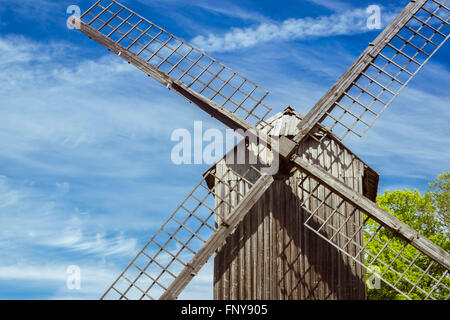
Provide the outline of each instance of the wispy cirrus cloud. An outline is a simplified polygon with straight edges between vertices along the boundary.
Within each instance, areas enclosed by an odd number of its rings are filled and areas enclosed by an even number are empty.
[[[346,2],[339,0],[330,1],[328,0],[307,0],[307,1],[326,8],[335,11],[341,11],[348,10],[352,7],[351,6],[348,2]]]
[[[80,290],[71,290],[67,288],[67,281],[68,275],[67,271],[70,261],[66,263],[59,261],[54,261],[50,263],[41,261],[37,259],[34,261],[21,262],[7,265],[0,265],[0,290],[0,297],[8,300],[7,289],[1,285],[14,282],[16,289],[25,288],[29,289],[29,295],[22,299],[42,299],[44,294],[47,299],[58,300],[81,299],[90,299],[97,300],[115,279],[115,274],[119,273],[121,269],[116,269],[112,266],[104,266],[100,267],[92,263],[84,263],[79,265],[81,273],[81,286]],[[33,293],[37,288],[40,288],[37,293]]]
[[[49,23],[51,20],[51,16],[59,11],[65,10],[64,4],[58,1],[44,0],[26,0],[16,1],[4,0],[0,0],[0,18],[4,18],[0,20],[0,25],[9,25],[8,17],[12,14],[22,17],[23,21],[39,20],[40,23]],[[40,14],[33,14],[38,12]]]
[[[71,57],[70,45],[63,42],[56,42],[48,45],[18,35],[7,35],[0,38],[0,87],[2,115],[0,122],[0,148],[3,159],[10,159],[36,169],[79,174],[79,166],[73,167],[64,161],[50,164],[52,155],[57,157],[62,151],[73,154],[72,159],[95,165],[96,161],[92,159],[100,145],[119,144],[140,152],[152,152],[156,141],[170,136],[170,127],[164,124],[164,110],[170,105],[165,93],[150,107],[147,101],[145,87],[141,85],[142,90],[137,90],[133,87],[140,80],[145,79],[144,75],[116,57],[109,55],[93,59],[74,58],[62,63],[61,58]],[[122,152],[120,148],[103,148],[103,156],[105,160],[110,157],[110,171],[102,164],[91,172],[110,174],[140,175],[149,170],[146,162],[140,168],[130,163],[130,156]],[[39,151],[49,148],[60,151],[45,155]],[[121,77],[128,77],[129,81],[125,87],[121,82]],[[133,99],[122,94],[129,92],[133,89]],[[147,86],[155,85],[152,81],[147,81]],[[113,94],[117,95],[114,100],[108,100]],[[177,121],[175,114],[170,121]]]
[[[180,181],[175,186],[157,185],[151,177],[156,172],[167,175],[169,164],[155,165],[156,159],[170,159],[170,134],[173,127],[179,127],[193,108],[188,108],[183,115],[173,114],[167,122],[167,110],[176,107],[164,87],[158,92],[159,87],[125,62],[111,55],[88,58],[73,57],[77,47],[65,42],[46,42],[19,35],[0,35],[0,105],[2,116],[0,120],[0,224],[2,228],[0,235],[0,255],[4,258],[0,264],[0,273],[8,272],[0,276],[0,298],[14,297],[14,291],[7,283],[23,288],[24,298],[34,298],[31,287],[40,287],[41,293],[37,298],[96,298],[137,252],[154,228],[158,227],[177,195],[183,195],[186,190]],[[66,267],[73,264],[79,265],[85,273],[89,272],[103,281],[87,281],[81,292],[72,292],[65,289]],[[153,84],[155,88],[149,100],[149,89]]]
[[[179,7],[188,6],[201,9],[217,15],[222,15],[227,17],[255,22],[260,22],[270,20],[270,18],[254,10],[248,10],[244,8],[242,4],[236,3],[236,1],[230,0],[223,0],[219,2],[213,2],[206,0],[196,0],[187,2],[182,0],[140,0],[138,1],[144,4],[150,6],[164,7],[172,9],[173,12]]]
[[[6,177],[0,175],[0,207],[1,211],[0,218],[1,225],[7,227],[0,236],[0,241],[13,241],[18,246],[39,247],[43,250],[58,249],[69,251],[77,251],[85,255],[96,255],[102,257],[113,255],[124,255],[128,257],[136,251],[137,239],[130,237],[126,237],[122,231],[107,234],[99,232],[89,225],[93,222],[91,213],[84,213],[77,209],[72,210],[63,204],[63,197],[69,192],[68,182],[56,184],[52,195],[51,192],[46,199],[41,196],[45,193],[37,190],[33,185],[17,186],[11,186],[12,182]],[[66,191],[61,193],[61,184]]]
[[[230,51],[239,49],[252,47],[260,43],[307,39],[343,35],[351,35],[371,31],[367,25],[367,21],[370,16],[365,9],[355,9],[346,11],[342,13],[337,13],[327,16],[301,18],[297,19],[288,19],[280,23],[263,23],[255,27],[243,28],[234,28],[222,35],[210,34],[206,36],[202,35],[195,37],[191,42],[196,46],[208,52],[225,51]],[[382,16],[383,25],[390,21],[395,14],[386,11]]]

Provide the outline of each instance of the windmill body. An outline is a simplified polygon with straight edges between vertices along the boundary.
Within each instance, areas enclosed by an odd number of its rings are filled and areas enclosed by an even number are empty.
[[[224,246],[216,253],[214,263],[214,298],[221,300],[235,299],[239,300],[310,299],[365,299],[365,269],[340,251],[329,245],[303,224],[309,215],[299,204],[313,193],[309,204],[311,210],[317,209],[320,202],[326,201],[328,206],[319,213],[324,217],[335,211],[332,225],[337,229],[347,217],[347,213],[353,211],[352,207],[338,207],[337,201],[331,197],[326,200],[323,192],[316,190],[314,182],[293,167],[283,163],[273,184],[254,206],[232,235],[228,237]],[[335,137],[323,130],[320,137],[307,139],[298,154],[309,162],[319,165],[362,195],[372,199],[376,195],[378,175],[358,158]],[[250,189],[244,181],[235,186],[234,181],[248,169],[249,164],[228,164],[226,156],[206,173],[213,170],[218,179],[210,179],[208,183],[210,188],[216,188],[218,194],[229,194],[229,201],[236,202]],[[303,117],[288,107],[285,111],[267,120],[270,125],[260,129],[271,134],[293,137],[299,133],[298,125]],[[363,221],[362,213],[352,215],[353,228],[344,231],[340,241],[354,233]],[[234,212],[224,206],[220,216],[229,217]],[[358,241],[362,246],[364,235],[360,232]],[[237,155],[237,147],[229,153]],[[216,216],[217,225],[221,223],[221,218]],[[229,186],[233,187],[235,191],[228,193]],[[364,258],[362,253],[359,258],[363,264]],[[357,250],[355,245],[348,250]],[[332,229],[328,228],[328,232],[333,233]],[[246,157],[248,163],[250,157]]]

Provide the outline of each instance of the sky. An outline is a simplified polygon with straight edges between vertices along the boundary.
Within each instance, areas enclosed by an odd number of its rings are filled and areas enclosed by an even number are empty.
[[[195,185],[209,165],[175,165],[171,160],[171,151],[175,144],[170,137],[174,130],[183,128],[193,131],[194,121],[203,121],[204,127],[225,129],[222,125],[108,51],[76,30],[69,30],[66,25],[68,5],[79,5],[84,12],[94,1],[0,0],[0,246],[0,299],[98,299],[121,271]],[[305,115],[309,110],[380,32],[348,22],[364,18],[368,5],[380,5],[384,25],[409,1],[305,0],[301,1],[225,0],[215,2],[199,0],[136,0],[122,3],[178,36],[209,53],[218,60],[270,91],[267,103],[276,114],[289,105]],[[379,192],[409,188],[424,191],[437,175],[449,169],[450,157],[450,107],[450,47],[448,43],[439,51],[363,138],[346,138],[345,144],[380,175]],[[207,299],[212,297],[212,263],[209,262],[180,298]],[[79,266],[81,273],[81,288],[73,291],[67,287],[68,266]]]

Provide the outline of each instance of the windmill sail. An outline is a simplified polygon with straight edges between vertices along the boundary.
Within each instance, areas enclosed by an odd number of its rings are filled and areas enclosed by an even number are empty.
[[[273,182],[273,177],[262,174],[257,166],[251,166],[238,173],[227,168],[211,171],[206,175],[182,203],[178,207],[105,293],[101,299],[138,300],[175,299],[200,270],[217,249],[221,247],[229,234],[231,234],[248,211]],[[209,186],[210,181],[222,184],[220,190]],[[234,212],[231,217],[226,217],[221,214],[230,211]],[[222,224],[216,224],[217,219],[221,219]],[[234,178],[232,183],[229,178],[230,174]],[[245,195],[240,190],[249,190]]]
[[[303,199],[302,208],[310,213],[309,217],[305,222],[305,226],[336,248],[351,258],[353,264],[359,264],[367,270],[367,275],[371,276],[374,284],[377,280],[392,288],[407,299],[434,300],[446,300],[450,298],[450,278],[448,266],[448,254],[446,259],[447,267],[433,260],[426,254],[413,246],[410,239],[405,238],[403,232],[399,232],[393,228],[382,225],[373,218],[370,212],[363,212],[363,219],[357,220],[362,212],[350,202],[337,195],[334,191],[306,174],[302,184],[298,186],[308,196]],[[324,209],[329,208],[332,202],[338,204],[338,208],[333,210],[331,214],[325,215],[321,213],[329,211]],[[311,211],[311,203],[321,203]],[[327,201],[317,200],[320,193],[320,200],[324,197]],[[371,289],[381,289],[375,286]],[[362,220],[362,223],[354,223]]]
[[[406,299],[427,299],[438,300],[450,298],[450,254],[369,200],[356,193],[343,182],[345,176],[338,180],[319,166],[310,163],[311,159],[307,159],[303,155],[294,157],[295,162],[303,177],[298,186],[298,194],[302,194],[301,207],[310,215],[303,224],[331,245],[350,257],[353,264],[359,264],[367,270],[367,274],[372,276],[372,280],[379,280],[394,289]]]
[[[350,133],[362,137],[410,81],[449,38],[450,30],[449,22],[450,10],[446,4],[447,0],[417,0],[410,3],[402,12],[380,35],[364,52],[308,114],[299,126],[301,132],[294,141],[299,142],[319,123],[323,124],[342,140]]]
[[[136,13],[117,2],[112,0],[102,0],[97,2],[83,14],[79,19],[73,18],[72,23],[79,26],[80,30],[109,49],[136,66],[169,88],[182,95],[205,110],[230,126],[230,121],[221,115],[223,110],[228,115],[234,115],[254,126],[262,123],[271,110],[263,102],[268,94],[266,90],[197,49]],[[247,124],[243,123],[236,128],[248,129]],[[212,105],[214,110],[210,110]]]

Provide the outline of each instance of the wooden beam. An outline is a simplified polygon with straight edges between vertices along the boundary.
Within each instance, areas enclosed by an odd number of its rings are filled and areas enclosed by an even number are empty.
[[[378,206],[376,204],[355,191],[338,179],[331,175],[321,167],[311,164],[298,156],[293,156],[293,162],[324,185],[367,215],[374,220],[390,230],[436,262],[444,266],[450,271],[450,254],[435,244],[415,230]]]
[[[161,297],[160,300],[167,300],[176,299],[178,296],[206,263],[213,254],[217,250],[223,245],[227,238],[232,233],[254,205],[262,196],[272,184],[274,180],[272,176],[263,175],[253,186],[243,199],[241,201],[234,212],[227,221],[228,226],[220,226],[216,231],[199,251],[196,255],[172,283]]]
[[[362,54],[354,63],[318,102],[298,125],[300,132],[293,140],[298,144],[307,136],[312,129],[326,117],[326,114],[333,106],[360,76],[373,60],[386,46],[395,36],[410,20],[428,0],[416,0],[409,3],[405,8]]]

